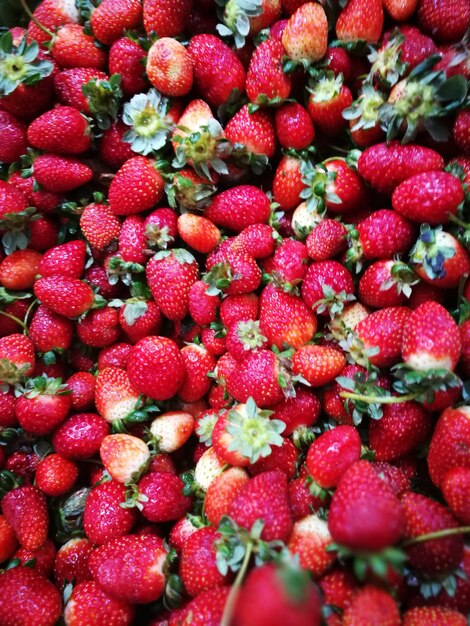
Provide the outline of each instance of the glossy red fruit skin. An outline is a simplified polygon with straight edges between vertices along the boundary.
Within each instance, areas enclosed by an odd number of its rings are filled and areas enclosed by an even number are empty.
[[[344,626],[358,626],[367,622],[371,624],[375,621],[379,621],[388,626],[400,626],[401,622],[400,613],[397,604],[391,595],[387,592],[377,587],[370,585],[366,585],[354,596],[344,611],[343,620]]]
[[[433,623],[433,626],[464,626],[468,623],[465,615],[457,611],[441,606],[425,606],[408,609],[403,615],[402,626],[426,626]]]
[[[55,556],[54,567],[54,581],[61,590],[68,580],[75,579],[77,584],[91,580],[91,574],[88,567],[88,559],[94,548],[92,543],[87,538],[73,538],[60,547]]]
[[[75,483],[78,477],[78,467],[74,462],[56,454],[51,454],[41,461],[38,466],[35,478],[38,488],[44,493],[49,496],[60,496],[69,491]]]
[[[18,539],[21,545],[27,549],[36,550],[40,548],[46,541],[49,527],[49,520],[45,496],[37,489],[31,485],[25,485],[16,488],[6,494],[1,501],[3,513],[10,524],[13,528]]]
[[[278,140],[282,147],[288,149],[302,150],[306,148],[313,142],[315,135],[315,129],[306,109],[297,103],[288,103],[276,111],[275,117],[276,131]]]
[[[93,488],[87,498],[84,511],[84,530],[88,539],[95,545],[102,545],[131,531],[137,519],[137,513],[135,508],[124,508],[119,505],[126,501],[126,490],[125,486],[115,481],[107,481]]]
[[[466,406],[456,408],[449,407],[444,410],[437,422],[432,436],[427,459],[428,468],[431,479],[436,486],[440,487],[447,472],[455,467],[470,467],[470,459],[467,451],[470,444],[470,408]]]
[[[295,398],[286,398],[276,405],[269,407],[273,412],[270,419],[277,419],[283,421],[286,425],[283,436],[288,437],[298,428],[304,426],[312,426],[317,420],[320,414],[321,408],[320,402],[317,396],[310,390],[303,387],[297,387]]]
[[[192,502],[190,498],[182,494],[184,485],[181,479],[177,475],[167,472],[153,471],[148,473],[139,481],[138,485],[139,493],[144,494],[149,500],[143,503],[142,514],[145,518],[152,522],[160,522],[175,521],[182,517],[190,510]]]
[[[226,584],[231,578],[230,574],[224,576],[219,572],[216,562],[216,548],[215,543],[220,536],[214,528],[210,527],[205,527],[197,530],[188,537],[183,546],[181,556],[179,572],[184,584],[186,590],[190,596],[194,597],[206,590]]]
[[[93,456],[99,452],[102,439],[109,434],[109,424],[101,417],[94,413],[78,413],[67,418],[59,427],[55,432],[52,439],[53,446],[55,451],[65,457],[76,460],[85,460]]]
[[[363,220],[357,225],[357,229],[363,254],[366,259],[387,259],[392,258],[397,254],[403,254],[407,252],[412,245],[415,239],[415,226],[407,219],[394,211],[387,209],[379,209]]]
[[[315,482],[323,488],[327,488],[336,487],[339,481],[348,468],[354,463],[359,461],[361,452],[361,441],[356,428],[346,425],[344,426],[339,426],[322,434],[313,442],[308,451],[306,461],[307,467],[311,476]]]
[[[20,156],[26,153],[28,145],[27,134],[27,126],[13,115],[7,111],[0,111],[0,133],[1,137],[0,146],[0,160],[6,163],[12,163],[19,160]]]
[[[378,367],[388,367],[398,362],[400,358],[401,354],[403,330],[411,310],[406,307],[391,307],[376,311],[357,324],[355,331],[364,344],[366,349],[378,347],[380,352],[369,357],[370,362]]]
[[[130,626],[133,620],[135,612],[134,608],[130,605],[122,601],[112,598],[107,594],[93,581],[82,582],[74,586],[72,593],[64,610],[64,618],[68,626],[77,626],[86,623],[90,626],[99,626],[104,623],[111,623],[115,626]]]
[[[470,487],[470,467],[456,467],[445,474],[442,486],[442,490],[445,500],[455,516],[465,525],[470,524],[470,505],[467,497]]]
[[[418,9],[417,15],[419,24],[423,30],[431,35],[437,41],[448,42],[456,42],[463,36],[468,27],[470,20],[470,8],[465,0],[452,0],[447,3],[441,3],[436,0],[421,0]]]

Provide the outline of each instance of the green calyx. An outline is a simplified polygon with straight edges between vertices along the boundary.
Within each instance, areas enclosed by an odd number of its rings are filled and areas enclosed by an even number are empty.
[[[404,76],[409,65],[402,60],[401,46],[406,39],[397,28],[395,32],[385,46],[378,50],[374,49],[367,57],[371,65],[370,78],[375,80],[381,85],[387,88],[391,87],[397,83],[400,78]]]
[[[233,438],[228,447],[228,451],[237,451],[253,463],[270,455],[272,450],[272,446],[281,446],[284,440],[280,433],[284,432],[286,424],[280,420],[270,420],[271,411],[259,410],[254,401],[250,396],[245,405],[240,405],[228,413],[226,431]]]
[[[231,268],[230,263],[225,261],[215,264],[208,272],[203,275],[202,279],[208,286],[206,293],[209,295],[218,295],[228,288],[231,284],[234,278]]]
[[[354,425],[359,425],[365,416],[374,420],[378,420],[382,418],[383,414],[382,406],[384,399],[392,398],[390,392],[377,384],[378,376],[376,370],[369,373],[359,372],[355,373],[352,379],[345,376],[336,377],[336,382],[341,386],[342,390],[339,395],[344,399],[344,406],[346,411],[351,415]]]
[[[52,73],[54,66],[52,62],[44,59],[39,59],[39,45],[34,41],[28,44],[25,36],[17,46],[13,44],[13,40],[11,32],[7,30],[0,38],[0,97],[6,96],[12,93],[21,84],[30,86],[35,84]]]
[[[343,118],[349,121],[354,120],[355,123],[350,130],[354,131],[362,129],[365,130],[373,128],[378,123],[380,107],[385,103],[385,96],[380,92],[375,90],[371,84],[364,84],[361,92],[357,100],[349,107],[343,111]]]
[[[151,248],[166,249],[169,243],[173,243],[174,239],[169,233],[169,229],[168,226],[159,227],[157,224],[148,223],[146,227],[145,235],[146,237],[148,247]]]
[[[328,102],[336,97],[340,94],[343,84],[343,80],[342,73],[336,76],[331,72],[326,72],[315,82],[307,89],[312,94],[314,102],[319,103]]]
[[[122,118],[124,123],[132,128],[123,135],[123,141],[130,143],[133,151],[140,154],[147,155],[163,148],[173,127],[167,116],[169,108],[169,100],[163,96],[156,89],[152,89],[146,94],[137,94],[129,102],[124,105]]]
[[[33,378],[28,379],[24,387],[17,387],[15,390],[15,396],[21,396],[23,395],[29,399],[35,398],[41,395],[55,396],[56,395],[69,395],[72,393],[65,383],[64,385],[61,378],[52,378],[44,374],[43,375]]]
[[[200,126],[198,130],[192,131],[185,127],[177,127],[185,133],[185,135],[178,134],[172,138],[177,145],[175,151],[176,156],[172,163],[173,167],[181,168],[188,164],[192,165],[197,174],[212,181],[210,169],[212,169],[219,174],[228,174],[228,169],[224,160],[230,156],[232,148],[230,142],[224,137],[222,127],[217,120],[211,119],[207,125]]]
[[[445,268],[445,260],[455,257],[456,251],[454,247],[448,246],[439,241],[439,234],[442,230],[442,225],[433,229],[427,224],[422,224],[420,230],[420,236],[410,252],[410,260],[414,265],[422,267],[430,279],[437,279],[442,278],[446,275]]]
[[[336,179],[337,173],[332,171],[328,171],[325,165],[321,163],[315,166],[311,163],[307,161],[302,161],[300,168],[302,176],[302,182],[307,186],[301,191],[300,196],[306,203],[308,209],[322,214],[326,211],[327,203],[336,204],[341,204],[341,200],[334,190],[334,184]]]
[[[170,257],[175,260],[181,265],[197,263],[194,257],[188,250],[181,248],[176,248],[169,250],[164,250],[157,252],[153,258],[156,260],[160,260],[167,259]]]
[[[398,364],[391,369],[392,373],[397,379],[392,386],[398,393],[412,395],[414,400],[420,403],[432,403],[437,392],[443,392],[453,388],[458,388],[462,386],[462,382],[456,374],[444,368],[435,369],[431,369],[424,371],[419,371],[405,364]]]
[[[223,37],[233,37],[235,42],[235,47],[239,48],[243,47],[250,30],[250,18],[256,17],[262,14],[263,10],[262,5],[262,0],[215,0],[219,7],[224,8],[222,17],[223,23],[216,26],[217,32]]]
[[[403,293],[408,298],[410,297],[412,291],[411,287],[419,282],[420,280],[409,266],[399,260],[393,263],[391,270],[391,278],[383,282],[380,287],[380,291],[386,291],[394,286],[398,293]]]
[[[364,581],[368,573],[372,573],[386,582],[390,567],[399,574],[403,574],[405,563],[407,559],[407,555],[402,549],[393,547],[388,547],[378,552],[356,551],[352,550],[348,547],[332,543],[325,549],[330,552],[335,552],[340,562],[352,560],[352,568],[356,578],[360,581]]]
[[[243,321],[238,323],[237,334],[238,338],[246,351],[253,350],[262,347],[267,340],[262,334],[260,328],[260,322],[258,321],[249,320],[245,322]]]
[[[219,414],[212,412],[208,412],[203,417],[198,420],[198,425],[196,429],[196,434],[198,435],[200,442],[205,444],[209,448],[212,444],[212,433],[216,423],[219,417]]]
[[[9,385],[14,385],[24,380],[26,374],[31,367],[31,363],[26,363],[19,365],[17,365],[8,359],[4,358],[0,358],[0,386]]]
[[[90,112],[95,119],[99,129],[106,130],[116,121],[120,107],[121,100],[123,96],[121,88],[121,76],[118,74],[114,74],[107,80],[92,79],[87,83],[82,86],[82,92],[88,100]]]
[[[316,302],[315,302],[313,306],[318,314],[329,312],[330,320],[339,315],[343,312],[345,303],[353,301],[356,299],[354,295],[345,291],[337,292],[330,286],[325,284],[322,287],[324,297]]]
[[[178,205],[183,208],[189,210],[201,209],[210,203],[210,198],[217,191],[216,186],[208,182],[194,182],[180,173],[176,173],[171,182],[166,184],[165,188],[170,206],[174,208]]]
[[[145,267],[137,263],[125,262],[120,257],[116,256],[111,258],[106,269],[110,285],[116,285],[120,280],[125,284],[129,286],[133,282],[134,274],[144,272]]]

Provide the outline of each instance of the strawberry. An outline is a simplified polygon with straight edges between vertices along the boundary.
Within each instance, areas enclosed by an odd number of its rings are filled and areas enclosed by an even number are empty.
[[[42,255],[34,250],[27,249],[25,250],[16,250],[3,259],[0,265],[0,284],[7,289],[19,290],[32,288],[41,262]]]
[[[317,397],[309,390],[299,386],[296,390],[296,397],[286,398],[269,409],[273,411],[271,419],[276,419],[282,421],[286,424],[286,428],[283,434],[286,437],[292,434],[299,427],[313,425],[318,419],[320,412],[320,403]]]
[[[335,606],[344,611],[350,603],[357,590],[355,581],[352,575],[347,571],[343,569],[333,569],[332,571],[324,575],[318,582],[323,595],[324,604],[328,606]],[[339,626],[341,623],[341,618],[337,619],[334,613],[325,619],[328,626]]]
[[[34,569],[40,574],[46,577],[50,577],[53,567],[56,551],[56,549],[52,541],[49,538],[39,550],[31,550],[21,547],[14,553],[14,559],[18,559],[21,564],[25,565],[35,559]]]
[[[98,355],[98,370],[104,369],[107,367],[117,367],[121,369],[126,369],[130,352],[132,348],[132,344],[128,343],[120,342],[101,350]]]
[[[284,624],[292,624],[298,626],[317,626],[321,623],[320,610],[321,604],[317,590],[304,570],[290,564],[286,564],[276,567],[272,562],[255,568],[250,572],[237,598],[233,618],[233,626],[280,626]],[[262,602],[263,611],[257,610],[257,602]]]
[[[46,190],[57,193],[61,193],[73,190],[91,181],[93,174],[92,170],[86,165],[79,160],[68,157],[46,153],[36,158],[34,162],[34,175],[38,183],[46,188]]]
[[[97,548],[91,555],[89,560],[90,570],[97,585],[112,598],[129,603],[138,604],[153,602],[161,596],[164,590],[165,580],[163,572],[163,566],[167,554],[162,541],[159,537],[152,535],[127,535],[117,538],[104,545]]]
[[[193,433],[194,427],[194,419],[191,414],[183,411],[170,411],[162,414],[153,420],[150,426],[150,430],[153,437],[157,440],[159,452],[170,453],[175,451],[182,447]],[[156,457],[153,457],[154,462]]]
[[[135,482],[138,478],[147,468],[150,460],[150,452],[147,445],[140,439],[131,435],[118,433],[106,436],[102,441],[100,447],[100,455],[102,463],[107,471],[114,480],[120,483],[126,483]]]
[[[112,599],[109,595],[102,591],[95,582],[90,581],[88,582],[81,582],[74,587],[64,610],[64,621],[67,626],[80,626],[86,622],[90,626],[99,626],[104,622],[111,620],[117,626],[128,626],[132,623],[134,615],[134,609],[126,603],[116,599]]]
[[[301,162],[296,156],[283,155],[278,165],[274,176],[272,188],[274,201],[278,203],[283,211],[292,211],[298,206],[301,201],[300,194],[305,186],[302,181]],[[282,138],[278,137],[281,144]]]
[[[109,202],[112,212],[116,215],[130,215],[142,212],[152,207],[162,199],[164,191],[163,179],[153,160],[142,156],[136,156],[126,161],[113,178],[109,191]],[[134,191],[131,198],[128,191],[131,187]]]
[[[437,368],[453,371],[458,363],[461,349],[461,344],[458,326],[444,307],[437,302],[429,301],[418,306],[409,316],[405,324],[403,332],[402,355],[404,362],[415,369],[422,371]]]
[[[382,33],[384,18],[382,3],[378,0],[366,0],[365,2],[360,0],[350,0],[347,6],[343,9],[338,18],[336,24],[336,35],[339,40],[344,41],[353,41],[359,39],[365,40],[369,43],[377,43]]]
[[[142,515],[148,520],[152,522],[164,522],[177,520],[184,516],[191,508],[192,503],[191,499],[183,494],[184,483],[179,477],[169,472],[151,471],[139,480],[137,487],[139,492],[139,497],[142,497]]]
[[[79,12],[75,5],[67,0],[42,0],[34,11],[33,16],[41,25],[52,31],[58,29],[61,25],[69,23],[79,23]],[[28,36],[32,39],[36,40],[39,44],[45,43],[50,37],[31,20],[28,26]]]
[[[466,619],[465,615],[454,610],[439,606],[434,607],[418,607],[407,610],[403,615],[403,619],[402,626],[425,626],[431,624],[434,626],[465,626],[467,620]]]
[[[370,463],[366,461],[359,461],[349,467],[340,480],[332,499],[328,521],[329,529],[334,541],[344,545],[354,550],[368,550],[377,551],[394,544],[402,537],[404,530],[404,515],[398,499],[374,471]]]
[[[248,483],[249,479],[248,474],[242,468],[236,467],[231,467],[214,479],[207,490],[204,505],[204,512],[210,523],[214,526],[218,526],[223,516],[227,514],[228,509],[239,493],[242,488]]]
[[[295,375],[299,375],[306,380],[311,386],[316,387],[323,386],[337,377],[346,364],[345,358],[340,351],[330,347],[310,344],[302,347],[292,356],[292,368]]]
[[[282,147],[287,149],[302,150],[312,144],[315,136],[315,129],[306,109],[296,102],[283,104],[276,112],[275,119],[276,136],[279,142]]]
[[[384,7],[388,13],[394,20],[399,21],[407,21],[414,13],[418,5],[419,0],[384,0]]]
[[[357,430],[351,426],[337,426],[331,430],[325,431],[311,445],[307,453],[306,464],[310,475],[316,485],[323,489],[336,487],[342,476],[351,465],[359,461],[361,453],[361,441]]]
[[[242,64],[233,50],[217,37],[211,34],[196,34],[190,41],[188,51],[192,58],[194,66],[194,81],[198,90],[211,106],[218,107],[229,101],[230,97],[244,92],[246,75]]]
[[[184,96],[188,94],[191,89],[193,81],[193,61],[190,54],[181,43],[170,37],[163,37],[155,42],[150,48],[147,59],[146,72],[151,84],[159,91],[165,95],[175,97]]]
[[[0,160],[9,164],[19,160],[21,156],[26,153],[28,145],[27,134],[27,126],[13,115],[7,111],[2,110],[0,113]]]
[[[36,550],[40,548],[46,541],[49,527],[49,519],[47,509],[46,500],[43,494],[37,489],[29,484],[21,487],[17,487],[10,491],[3,497],[1,502],[3,514],[15,533],[20,544],[27,549]]]
[[[241,242],[243,247],[249,250],[251,256],[256,259],[264,259],[273,255],[276,247],[276,240],[275,242],[276,233],[272,226],[265,224],[253,224],[248,226],[237,236],[237,240]]]
[[[270,207],[269,200],[265,193],[258,188],[251,185],[240,185],[217,194],[205,211],[204,216],[218,226],[239,233],[250,225],[260,223],[266,223],[270,215]]]
[[[80,240],[73,240],[49,249],[43,256],[39,265],[38,272],[42,277],[59,276],[74,278],[80,278],[85,268],[86,252],[86,245],[84,241]]]
[[[53,584],[44,577],[29,567],[18,566],[4,572],[0,577],[0,622],[6,626],[14,626],[18,624],[34,623],[46,626],[53,626],[61,616],[62,603],[60,594]]]
[[[170,251],[159,251],[148,263],[146,267],[146,274],[150,289],[159,308],[166,317],[174,321],[183,319],[187,313],[190,288],[198,280],[198,267],[195,259],[188,251],[181,249],[174,249]]]
[[[364,151],[358,159],[358,172],[373,188],[382,193],[391,194],[399,184],[415,175],[430,171],[441,170],[444,164],[442,157],[435,151],[429,148],[414,144],[408,145],[402,145],[394,141],[388,144],[380,143],[372,146]]]
[[[104,204],[93,203],[86,205],[80,217],[80,227],[82,232],[90,245],[98,250],[102,250],[110,246],[118,239],[121,228],[121,224],[118,217],[114,213],[109,206]]]
[[[194,477],[196,485],[204,491],[206,491],[214,479],[222,473],[225,466],[224,462],[218,458],[212,446],[204,452],[196,462]]]
[[[426,440],[432,429],[432,422],[430,414],[424,411],[422,407],[414,402],[404,402],[396,404],[383,405],[383,416],[378,420],[371,420],[369,426],[369,446],[375,453],[374,459],[378,461],[392,461],[407,454],[420,445]]]
[[[183,383],[185,372],[183,359],[177,346],[172,340],[164,337],[150,336],[139,341],[130,351],[127,367],[127,371],[131,385],[138,391],[155,400],[163,400],[171,398],[178,390]]]
[[[282,71],[282,58],[285,53],[282,43],[272,39],[268,39],[259,45],[255,50],[252,55],[248,69],[246,80],[246,93],[249,101],[262,107],[271,103],[277,104],[283,101],[289,97],[291,89],[291,78]]]
[[[119,311],[119,322],[122,329],[126,334],[132,343],[136,343],[141,339],[148,335],[155,335],[160,333],[162,322],[162,317],[159,309],[153,300],[130,299],[126,301]]]
[[[134,389],[125,370],[117,367],[106,367],[100,370],[96,379],[95,396],[95,402],[98,413],[110,424],[116,420],[124,420],[130,417],[134,411],[138,410],[140,404],[139,400],[140,396],[138,392]]]
[[[455,516],[465,525],[470,524],[470,510],[467,495],[470,484],[470,467],[455,467],[445,474],[442,486],[442,492],[449,507]]]
[[[343,79],[342,75],[334,76],[332,72],[328,72],[322,76],[308,88],[309,96],[307,106],[308,112],[313,121],[315,127],[328,137],[333,137],[341,133],[346,125],[346,121],[343,117],[343,111],[349,107],[352,103],[353,99],[351,92],[348,87],[343,84]]]
[[[121,77],[121,82],[120,86],[123,92],[126,96],[133,95],[146,91],[148,87],[148,81],[145,75],[145,70],[144,66],[145,62],[146,54],[140,44],[132,39],[125,36],[115,41],[112,45],[109,51],[108,61],[109,71],[111,75],[119,74]],[[133,156],[128,146],[128,153],[127,159]],[[118,120],[116,124],[117,129],[123,128]],[[124,150],[123,145],[120,149]]]
[[[99,41],[107,45],[111,45],[122,36],[125,30],[130,30],[140,27],[142,16],[142,8],[139,0],[105,0],[91,12],[90,23],[95,38]]]
[[[301,291],[304,302],[313,309],[313,311],[321,315],[326,315],[329,313],[331,317],[343,311],[345,303],[353,298],[354,286],[352,276],[348,270],[337,261],[330,260],[313,263],[309,266],[303,281]]]
[[[290,239],[283,239],[279,244],[274,253],[272,261],[272,272],[281,282],[294,285],[303,280],[307,272],[308,256],[306,246],[301,242]]]
[[[288,57],[294,61],[303,61],[307,63],[313,63],[322,59],[325,55],[327,48],[328,28],[327,17],[322,6],[317,5],[312,2],[308,2],[301,5],[289,19],[283,32],[282,37],[282,43],[286,51]]]
[[[51,55],[61,68],[88,67],[100,70],[104,70],[106,63],[106,54],[102,48],[95,46],[94,40],[92,36],[85,34],[81,25],[70,23],[60,27],[55,36],[51,42],[50,49]]]
[[[201,399],[209,390],[211,386],[211,381],[208,375],[215,369],[216,361],[212,355],[203,346],[189,343],[182,348],[180,353],[184,363],[185,372],[185,376],[182,384],[178,391],[178,397],[184,402],[195,402]]]
[[[99,86],[108,81],[109,77],[103,72],[94,68],[82,68],[78,67],[59,71],[54,77],[54,86],[57,97],[62,104],[75,107],[85,113],[91,113],[91,101],[89,97],[83,93],[82,89],[86,86],[93,86],[95,91],[99,92]]]
[[[227,586],[223,587],[215,587],[207,590],[200,593],[181,609],[172,611],[172,614],[178,613],[178,616],[175,615],[175,619],[179,620],[181,624],[187,624],[190,619],[192,626],[218,626],[221,622],[223,614],[230,588]],[[160,626],[156,621],[152,626]],[[164,626],[164,622],[160,625]]]
[[[52,441],[55,452],[69,459],[81,460],[90,458],[99,452],[101,441],[109,432],[109,426],[105,420],[98,415],[93,413],[78,413],[66,419],[55,432],[53,436]]]
[[[162,207],[150,213],[145,220],[146,235],[148,247],[155,248],[164,249],[171,246],[177,235],[177,229],[178,217],[172,209]]]
[[[0,563],[3,563],[12,557],[18,545],[15,533],[11,525],[9,524],[4,515],[0,515]]]
[[[467,2],[460,0],[452,0],[447,5],[442,5],[434,0],[421,0],[419,4],[417,15],[419,24],[423,30],[433,36],[437,41],[450,42],[459,41],[463,36],[468,27],[470,19],[470,8]]]
[[[189,248],[201,253],[207,254],[217,246],[221,238],[221,234],[218,228],[214,225],[212,221],[202,216],[196,215],[190,213],[186,213],[179,216],[178,221],[178,233],[180,237]]]
[[[65,418],[70,410],[72,402],[69,391],[60,378],[50,378],[44,375],[34,378],[30,378],[23,389],[23,393],[18,397],[15,409],[17,418],[22,428],[33,435],[40,436],[50,434]]]
[[[306,240],[306,244],[309,256],[315,261],[325,261],[330,259],[343,251],[346,246],[346,237],[347,231],[344,225],[337,221],[332,219],[326,218],[313,228]]]
[[[41,278],[36,281],[34,285],[34,293],[41,303],[46,306],[59,315],[70,318],[78,317],[87,311],[92,307],[94,300],[94,294],[91,288],[85,283],[78,279],[59,276],[50,276],[52,277]]]
[[[114,344],[119,338],[120,334],[120,330],[117,311],[109,306],[101,309],[89,311],[86,316],[77,323],[77,334],[82,343],[89,346],[100,348]]]
[[[251,351],[241,363],[235,362],[235,368],[226,379],[227,392],[236,400],[243,403],[247,402],[248,398],[252,397],[259,408],[264,408],[283,400],[283,388],[290,385],[284,373],[284,369],[277,355],[266,349],[260,349],[256,351]]]
[[[175,37],[183,32],[188,20],[192,4],[189,0],[178,0],[174,3],[167,0],[145,0],[143,3],[143,21],[145,30],[148,35],[155,32],[159,38],[168,37]]]
[[[234,149],[232,156],[237,164],[241,167],[246,165],[250,165],[253,171],[257,172],[258,165],[261,170],[274,155],[276,146],[276,140],[274,126],[269,115],[262,111],[257,111],[250,113],[248,106],[244,105],[229,121],[225,128],[225,136],[232,144]]]
[[[39,489],[48,496],[59,496],[71,490],[78,477],[78,469],[76,463],[57,454],[51,454],[43,459],[39,464],[36,471],[36,483]]]
[[[383,624],[383,626],[401,626],[400,614],[396,603],[392,596],[387,592],[377,587],[370,585],[366,585],[354,596],[346,608],[343,614],[343,622],[344,626],[372,626],[378,623]]]
[[[411,295],[411,289],[410,284],[417,283],[418,279],[414,274],[406,265],[395,262],[391,260],[382,260],[374,263],[367,268],[360,280],[359,285],[359,298],[361,302],[368,306],[375,308],[384,308],[392,306],[399,306],[406,303],[406,294]]]
[[[457,534],[446,537],[426,540],[418,540],[420,536],[438,532],[444,529],[453,529],[458,527],[458,522],[444,506],[425,496],[409,491],[403,496],[401,500],[405,521],[405,531],[404,536],[408,541],[407,552],[410,566],[417,569],[431,577],[447,572],[458,566],[463,556],[463,539],[461,535]]]
[[[47,152],[53,152],[58,154],[73,155],[85,152],[90,149],[91,141],[91,134],[88,122],[84,116],[74,107],[62,106],[57,106],[34,120],[29,126],[27,136],[31,145]]]
[[[137,517],[136,509],[120,506],[126,502],[126,488],[120,483],[111,480],[98,485],[92,488],[87,497],[84,509],[83,524],[84,531],[87,537],[93,544],[98,545],[106,544],[116,538],[131,532]]]
[[[322,575],[329,567],[335,559],[334,553],[328,552],[326,548],[333,542],[328,527],[327,522],[313,514],[295,522],[288,543],[289,552],[299,555],[299,563],[301,567],[311,572],[313,576],[317,577]]]
[[[368,358],[371,364],[380,367],[388,367],[399,361],[401,353],[403,330],[411,310],[406,307],[389,307],[373,312],[355,326],[355,332],[363,345],[363,350],[370,351]]]
[[[457,114],[452,130],[453,138],[458,148],[466,155],[470,154],[470,141],[469,137],[470,119],[470,115],[468,111],[462,110]]]
[[[35,363],[35,355],[34,346],[31,340],[24,335],[18,333],[14,333],[0,338],[0,380],[2,384],[14,384],[18,382],[23,378],[32,374]]]
[[[27,207],[27,198],[24,193],[12,185],[4,181],[0,181],[0,197],[2,205],[0,212],[0,218],[3,219],[10,214],[16,214],[23,213]]]
[[[201,280],[194,283],[189,291],[188,300],[188,304],[189,312],[192,318],[197,324],[202,325],[210,324],[211,322],[215,322],[218,309],[220,305],[220,301],[218,295],[211,295],[207,293],[208,285]]]
[[[437,421],[431,440],[427,461],[430,478],[436,486],[440,486],[447,472],[455,467],[470,467],[467,451],[470,440],[470,410],[465,406],[458,408],[447,407]]]
[[[225,327],[227,328],[238,321],[249,320],[254,320],[258,319],[259,309],[259,299],[257,295],[253,293],[246,293],[248,294],[234,295],[229,296],[222,301],[220,305],[220,314],[221,320]]]
[[[54,567],[54,579],[57,586],[61,589],[65,586],[66,582],[75,579],[77,584],[91,580],[91,576],[88,566],[88,558],[94,548],[90,541],[85,538],[75,538],[68,541],[60,547],[55,556]]]

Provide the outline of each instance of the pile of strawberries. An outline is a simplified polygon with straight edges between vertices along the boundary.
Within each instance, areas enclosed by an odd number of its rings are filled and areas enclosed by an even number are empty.
[[[470,183],[469,0],[45,0],[25,5],[24,25],[2,30],[0,46],[0,626],[409,626],[466,626],[470,608],[470,386]]]

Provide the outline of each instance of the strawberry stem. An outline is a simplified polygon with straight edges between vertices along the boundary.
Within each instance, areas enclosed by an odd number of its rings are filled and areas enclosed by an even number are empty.
[[[21,320],[15,316],[12,315],[6,312],[0,310],[0,314],[12,320],[22,327],[24,330],[26,335],[28,332],[28,328],[26,324]]]
[[[247,545],[245,555],[239,571],[228,595],[223,614],[220,626],[230,626],[232,619],[233,613],[240,588],[244,579],[253,549],[253,541],[250,541]]]
[[[444,529],[437,531],[424,534],[410,539],[403,544],[404,547],[406,547],[427,541],[439,539],[461,534],[465,534],[470,533],[470,526],[465,526],[461,527]]]
[[[371,404],[391,404],[407,402],[416,398],[416,394],[410,394],[399,396],[371,396],[353,393],[344,391],[339,393],[340,397],[365,402]]]
[[[26,0],[20,0],[20,3],[23,9],[28,16],[38,28],[39,28],[45,33],[53,39],[54,37],[54,33],[47,28],[36,19],[28,6],[26,2]]]
[[[449,214],[449,221],[467,230],[470,226],[470,224],[465,222],[456,216],[452,214]]]

